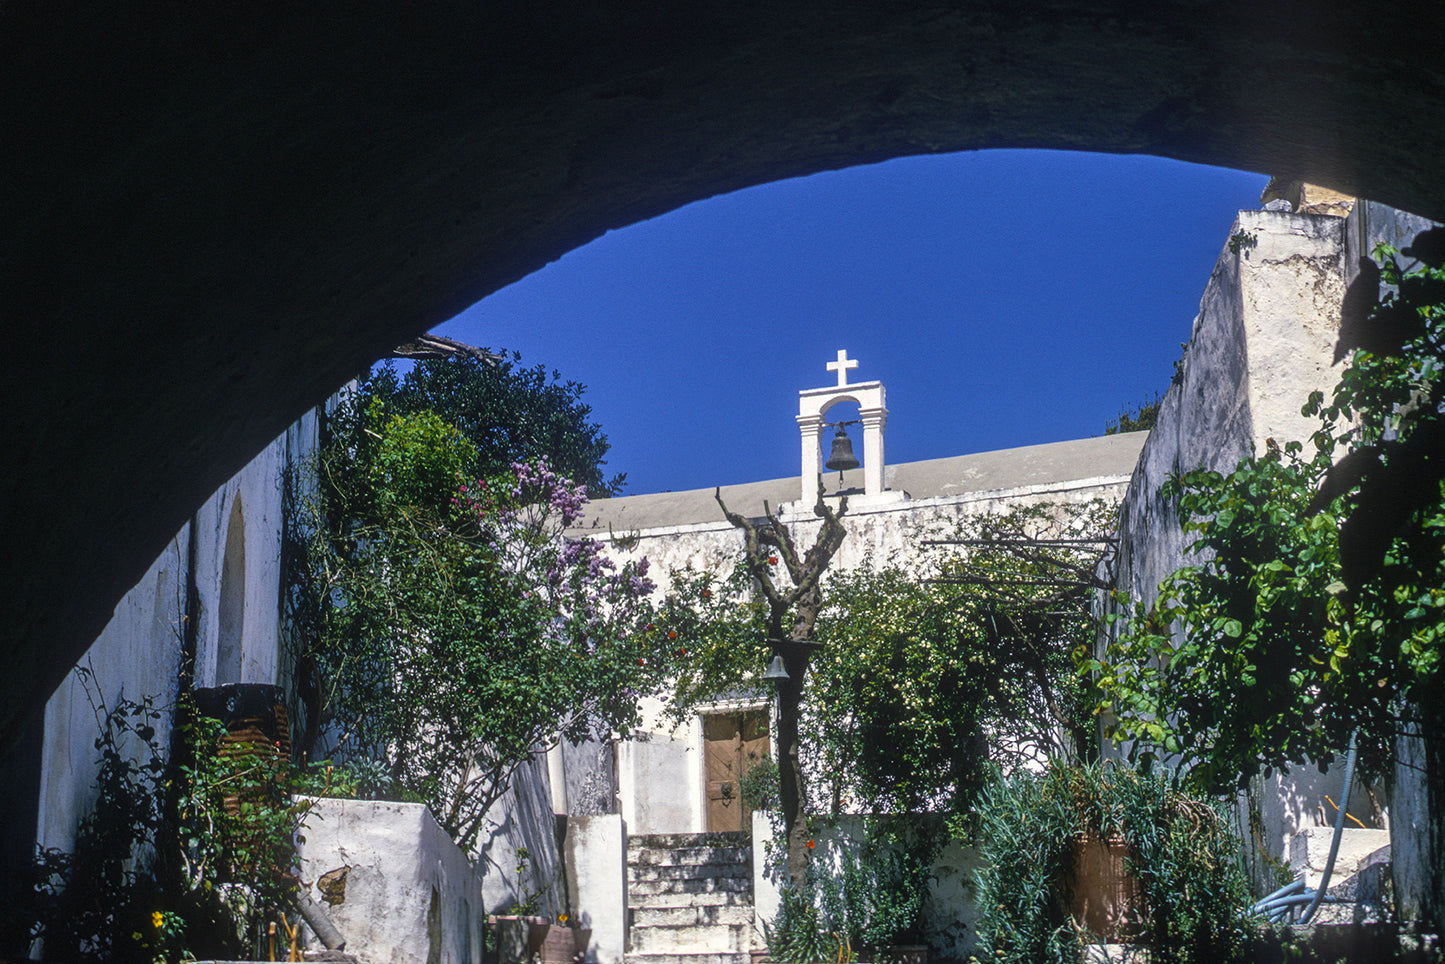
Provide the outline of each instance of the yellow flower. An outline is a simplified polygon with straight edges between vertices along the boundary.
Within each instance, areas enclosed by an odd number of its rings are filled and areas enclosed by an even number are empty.
[[[565,924],[569,919],[569,915],[565,913],[558,914],[558,919],[560,923]]]
[[[161,912],[157,911],[152,914],[153,925],[157,930],[163,927],[165,920],[165,915]]]

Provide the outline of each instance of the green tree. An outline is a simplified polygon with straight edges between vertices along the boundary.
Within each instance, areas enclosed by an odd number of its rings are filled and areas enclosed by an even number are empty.
[[[1192,768],[1191,779],[1214,788],[1231,785],[1260,770],[1330,760],[1358,728],[1362,754],[1382,768],[1404,717],[1423,711],[1431,745],[1439,751],[1440,639],[1445,627],[1445,503],[1441,497],[1445,336],[1445,247],[1425,235],[1416,241],[1416,263],[1402,267],[1397,251],[1382,246],[1383,267],[1364,270],[1345,298],[1339,353],[1355,352],[1328,406],[1317,392],[1303,411],[1322,420],[1308,455],[1300,444],[1270,445],[1229,474],[1188,472],[1169,487],[1200,562],[1167,577],[1152,608],[1120,603],[1119,632],[1100,659],[1084,661],[1104,693],[1099,708],[1113,723],[1114,736],[1137,741],[1141,755],[1176,755]],[[1391,287],[1381,299],[1379,282]]]
[[[424,359],[400,376],[390,363],[375,368],[356,388],[363,400],[382,399],[388,411],[405,416],[429,410],[459,430],[476,448],[476,463],[468,472],[481,477],[502,471],[515,462],[545,457],[556,472],[586,486],[590,498],[615,496],[625,484],[625,473],[606,478],[602,471],[609,444],[599,425],[591,420],[592,409],[582,401],[585,387],[539,365],[529,368],[520,366],[520,354],[513,352],[510,357],[489,363],[467,353],[444,359]]]
[[[800,696],[800,752],[810,785],[819,794],[808,802],[810,812],[840,812],[845,804],[885,812],[962,808],[972,801],[990,760],[1012,768],[1028,758],[1080,754],[1089,743],[1089,705],[1072,661],[1072,651],[1093,641],[1090,597],[1099,584],[1095,571],[1107,544],[1113,508],[1098,501],[1081,506],[1038,506],[963,521],[909,559],[867,560],[852,570],[831,572],[823,584],[805,687]],[[743,561],[726,577],[692,571],[675,572],[659,621],[670,628],[687,654],[669,712],[679,722],[698,705],[755,685],[769,656],[766,601],[752,591],[754,571]],[[781,557],[769,554],[762,561],[781,571]]]
[[[1140,431],[1151,430],[1156,423],[1163,398],[1156,392],[1152,397],[1135,407],[1121,409],[1117,418],[1106,422],[1104,436]]]
[[[460,430],[429,410],[392,415],[382,398],[363,393],[343,402],[332,423],[335,431],[296,490],[311,493],[293,519],[293,629],[302,646],[297,668],[312,707],[304,750],[337,738],[336,757],[384,761],[395,788],[426,803],[461,847],[473,849],[487,813],[520,763],[555,740],[609,734],[637,723],[639,697],[659,690],[670,669],[670,646],[653,624],[645,562],[615,568],[596,541],[563,536],[586,502],[585,492],[542,462],[518,462],[489,476],[476,476],[477,448]]]
[[[1072,664],[1074,650],[1092,641],[1091,595],[1099,584],[1095,571],[1107,545],[1113,507],[1096,501],[1080,506],[1038,505],[962,520],[916,558],[864,563],[829,579],[817,636],[821,642],[804,705],[807,751],[836,811],[845,800],[877,812],[960,811],[972,805],[991,761],[1011,770],[1028,759],[1072,758],[1087,752],[1089,715],[1083,689]]]

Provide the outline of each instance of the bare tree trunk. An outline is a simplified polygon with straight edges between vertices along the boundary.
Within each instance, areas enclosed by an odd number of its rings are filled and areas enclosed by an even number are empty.
[[[804,810],[806,799],[804,780],[798,749],[799,716],[808,656],[805,650],[797,655],[784,655],[784,663],[789,678],[778,683],[778,715],[779,791],[784,820],[784,837],[787,848],[787,868],[790,880],[796,889],[803,885],[807,864],[807,832]]]

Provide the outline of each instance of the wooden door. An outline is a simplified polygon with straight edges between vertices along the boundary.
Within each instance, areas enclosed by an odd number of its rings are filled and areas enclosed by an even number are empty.
[[[707,796],[707,830],[711,832],[740,831],[750,812],[743,803],[739,789],[739,781],[751,766],[767,756],[769,746],[766,711],[705,714],[703,718],[704,734],[704,760]]]

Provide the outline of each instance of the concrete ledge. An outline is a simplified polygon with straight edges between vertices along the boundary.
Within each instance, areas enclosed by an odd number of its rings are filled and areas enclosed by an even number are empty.
[[[317,798],[303,822],[298,852],[302,883],[325,909],[347,942],[345,950],[369,964],[479,964],[482,957],[482,881],[465,855],[452,841],[423,804]]]

